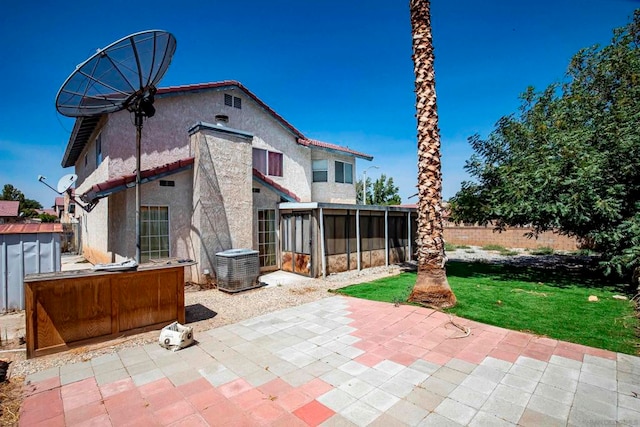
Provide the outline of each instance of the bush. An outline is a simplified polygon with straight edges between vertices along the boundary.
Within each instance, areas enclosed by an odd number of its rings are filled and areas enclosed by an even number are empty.
[[[550,255],[554,254],[554,249],[549,247],[540,247],[529,251],[533,255]]]

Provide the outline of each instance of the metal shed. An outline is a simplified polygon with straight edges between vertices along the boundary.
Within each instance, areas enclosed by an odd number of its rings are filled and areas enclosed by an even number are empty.
[[[23,310],[25,306],[25,298],[23,281],[25,274],[56,272],[61,270],[61,254],[60,235],[62,231],[62,225],[57,223],[35,223],[31,224],[19,223],[12,224],[0,224],[0,310],[4,312],[16,310]]]

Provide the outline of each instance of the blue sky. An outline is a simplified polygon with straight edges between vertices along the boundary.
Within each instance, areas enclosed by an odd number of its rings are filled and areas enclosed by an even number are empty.
[[[49,208],[57,195],[36,181],[40,173],[54,186],[60,176],[74,171],[59,166],[74,122],[55,112],[55,94],[74,67],[102,47],[133,32],[149,29],[164,29],[175,34],[178,44],[176,55],[160,86],[198,83],[231,79],[240,81],[308,137],[352,147],[375,156],[373,162],[358,162],[358,178],[364,168],[375,165],[367,174],[375,179],[381,172],[394,178],[404,202],[416,191],[416,134],[408,0],[339,0],[131,1],[90,2],[72,1],[38,3],[0,0],[0,177],[0,186],[9,183]],[[453,196],[466,176],[462,166],[472,153],[466,138],[473,134],[487,135],[501,116],[517,111],[519,94],[530,84],[540,89],[562,79],[570,57],[582,47],[609,42],[613,28],[626,25],[640,0],[547,0],[529,1],[499,0],[432,0],[432,20],[436,60],[436,79],[442,146],[444,199]]]

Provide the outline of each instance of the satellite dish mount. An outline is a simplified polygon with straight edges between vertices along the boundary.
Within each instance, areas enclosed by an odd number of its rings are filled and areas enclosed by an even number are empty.
[[[85,204],[84,205],[77,200],[74,195],[72,189],[73,184],[77,181],[77,175],[73,174],[69,174],[60,178],[57,184],[57,188],[53,188],[52,186],[45,182],[46,177],[39,175],[37,180],[42,183],[49,188],[55,192],[60,195],[67,193],[70,199],[88,213],[92,211],[96,204],[97,204],[98,200]]]
[[[102,49],[78,66],[63,84],[56,98],[56,108],[61,114],[71,117],[82,117],[106,114],[126,109],[134,114],[136,133],[136,261],[140,264],[140,231],[141,217],[140,212],[141,162],[141,140],[144,117],[150,118],[155,115],[154,101],[158,83],[167,71],[176,48],[176,39],[172,34],[159,30],[150,30],[133,34],[121,39]]]

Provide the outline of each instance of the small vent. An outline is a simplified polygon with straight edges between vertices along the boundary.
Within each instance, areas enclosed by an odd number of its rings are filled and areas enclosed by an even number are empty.
[[[252,188],[252,192],[255,193],[260,193],[260,188]]]
[[[229,117],[226,115],[217,115],[216,114],[215,119],[216,124],[225,124],[229,122]]]
[[[233,98],[232,96],[228,94],[224,94],[224,102],[226,106],[233,106]]]
[[[169,180],[160,180],[159,182],[160,186],[167,187],[175,187],[175,181]]]
[[[233,103],[235,108],[241,109],[242,107],[241,102],[241,98],[237,97],[233,97]]]

